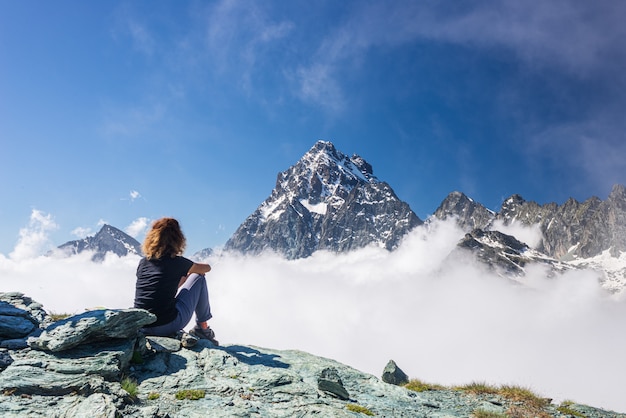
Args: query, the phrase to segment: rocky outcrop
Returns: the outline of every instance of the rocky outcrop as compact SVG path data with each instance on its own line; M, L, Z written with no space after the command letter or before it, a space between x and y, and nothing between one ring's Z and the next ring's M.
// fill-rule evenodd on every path
M53 352L65 351L87 342L93 342L106 341L114 339L126 339L135 337L138 329L155 321L157 317L144 310L138 309L116 310L103 310L86 311L85 312L56 322L48 326L38 337L29 339L28 344L35 349Z
M47 325L51 324L52 320L45 311L41 305L30 298L18 292L13 292L9 293L0 293L0 348L11 349L27 348L27 339L32 336L38 336Z
M552 272L568 270L574 268L584 268L596 271L603 287L610 292L620 292L626 285L626 187L615 184L607 199L603 201L596 197L589 198L582 203L570 198L562 205L551 203L541 205L532 201L527 201L518 194L512 195L504 201L499 212L492 212L461 193L454 192L447 196L429 220L455 218L458 225L468 234L458 244L459 250L471 250L477 259L500 273L514 279L523 274L525 265L538 262L549 266ZM512 241L517 239L493 230L500 224L507 226L515 225L538 227L542 239L531 249L523 242L524 249ZM460 251L454 251L450 257L458 255Z
M403 385L409 383L409 378L403 370L401 370L393 360L390 360L384 368L382 376L382 380L387 383L397 385Z
M269 250L279 253L290 259L306 257L318 250L342 252L373 244L391 250L396 248L403 236L422 222L406 203L400 200L388 184L380 181L373 174L372 166L362 158L356 155L349 157L338 151L331 142L318 141L296 164L278 175L275 187L271 194L241 225L225 245L226 250L254 254Z
M531 248L525 243L518 241L515 237L496 231L487 231L480 229L476 229L466 234L457 245L457 250L451 253L450 258L455 258L458 251L468 250L474 253L478 260L484 263L491 269L510 278L524 275L526 266L530 264L547 266L551 275L556 273L575 269L575 267L545 255Z
M570 198L562 205L552 203L541 205L531 201L525 201L520 195L514 195L505 200L497 217L506 224L518 222L524 225L539 224L543 237L541 243L537 250L556 258L569 259L577 257L588 258L598 255L607 250L615 257L619 256L620 252L626 252L626 188L622 185L615 185L607 199L603 201L596 197L589 198L582 203Z
M40 337L30 337L31 348L14 350L5 348L0 351L0 365L7 364L0 372L0 417L44 416L56 418L67 417L224 417L249 416L272 417L314 416L351 417L367 414L384 417L470 417L478 410L498 415L520 407L520 403L495 394L475 395L452 389L442 389L417 392L388 383L335 361L294 350L274 350L251 346L231 345L217 347L203 339L190 349L182 348L179 340L162 337L142 337L138 331L151 317L150 313L133 310L112 310L82 314L46 326ZM572 403L568 410L582 411L589 418L624 417L618 414ZM26 298L13 293L9 298L16 303L15 307L34 304ZM553 405L546 405L541 412L551 416L566 417ZM55 347L71 347L64 350L51 351L43 341L56 341ZM72 326L82 322L93 325ZM7 300L6 295L0 294L0 300ZM122 322L125 332L120 332Z

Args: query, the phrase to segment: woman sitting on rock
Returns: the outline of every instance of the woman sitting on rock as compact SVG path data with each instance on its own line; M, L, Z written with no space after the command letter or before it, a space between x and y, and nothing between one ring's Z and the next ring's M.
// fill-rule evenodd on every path
M212 317L210 309L206 280L204 274L212 270L210 265L196 263L182 256L187 242L177 220L172 218L163 218L154 222L142 246L145 257L140 260L137 270L137 277L134 307L147 310L157 316L156 322L143 329L146 335L165 336L173 336L185 327L195 312L197 324L189 333L200 339L206 339L218 345L215 335L206 322Z

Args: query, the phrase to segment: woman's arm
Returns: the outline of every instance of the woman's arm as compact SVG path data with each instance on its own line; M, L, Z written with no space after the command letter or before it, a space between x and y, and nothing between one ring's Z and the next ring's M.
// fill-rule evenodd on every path
M208 272L211 270L211 266L208 264L206 264L194 263L190 269L189 268L188 274L196 273L199 274L203 274Z
M180 288L185 282L190 274L195 273L200 274L204 274L210 271L211 270L211 266L209 264L193 263L192 267L189 270L186 276L182 276L179 282L178 287Z

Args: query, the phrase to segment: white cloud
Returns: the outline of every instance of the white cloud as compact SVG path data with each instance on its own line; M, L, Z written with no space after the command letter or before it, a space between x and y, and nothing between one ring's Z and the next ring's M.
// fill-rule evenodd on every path
M622 360L626 334L618 332L626 326L626 302L624 295L610 296L599 287L594 274L579 270L550 280L542 268L529 269L525 287L514 286L468 259L452 261L446 257L463 233L451 222L435 222L429 231L420 227L407 236L398 250L391 253L377 248L367 248L347 254L316 253L307 259L288 261L272 254L256 257L216 256L208 260L214 268L207 276L214 317L211 324L221 342L248 344L281 349L298 349L333 358L379 377L388 359L393 359L412 377L443 384L461 384L476 381L529 386L542 395L562 399L567 399L626 412L621 380L626 371L626 364ZM42 303L46 309L58 312L81 312L84 308L96 306L123 308L133 304L135 273L138 257L108 257L103 264L92 264L89 253L67 259L38 258L15 260L0 256L0 291L21 291Z
M345 106L344 94L337 81L335 72L331 66L318 63L307 68L301 67L298 69L294 78L297 83L298 89L298 95L300 99L306 102L321 106L335 112L341 111Z
M141 195L138 191L134 190L131 190L130 193L130 197L131 201L133 201L140 197L141 197Z
M535 224L530 226L524 225L516 221L506 226L502 220L495 220L491 229L496 230L505 234L513 236L520 241L535 249L541 242L543 238L543 235L539 224Z
M92 232L91 228L78 227L71 231L71 234L78 237L79 238L84 238L90 235Z
M27 227L20 229L18 242L10 256L12 259L19 260L35 257L52 248L52 246L48 237L48 233L58 228L51 215L35 209L33 209L31 213L30 219Z
M134 220L130 225L126 227L125 232L131 236L135 238L146 232L150 222L150 219L146 217L141 217Z

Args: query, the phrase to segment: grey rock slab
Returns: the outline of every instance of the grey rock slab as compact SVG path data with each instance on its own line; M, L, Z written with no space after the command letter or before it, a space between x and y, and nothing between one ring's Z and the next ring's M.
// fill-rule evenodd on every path
M0 302L0 339L11 339L25 337L35 329L37 325L29 316L27 312L13 307L4 302Z
M146 345L149 350L156 352L175 352L180 351L181 347L181 341L173 338L152 336L146 336Z
M119 380L128 366L133 353L134 341L123 340L110 343L102 343L83 346L59 354L32 350L15 359L0 375L0 392L6 391L19 394L56 395L66 395L74 392L89 394L94 393L103 387L105 380Z
M87 342L106 340L114 338L130 338L135 336L140 328L155 321L156 317L147 311L139 309L127 309L123 310L100 310L90 311L58 321L48 326L38 338L29 339L29 345L33 348L40 350L55 352L66 350Z
M117 409L115 399L110 395L98 393L95 393L69 407L62 416L64 418L116 418L121 415Z
M350 395L345 388L342 381L336 368L332 367L329 367L322 370L318 378L318 389L322 391L330 394L339 398L339 399L346 400L350 399Z
M29 297L19 292L0 292L0 302L4 302L16 308L27 312L37 325L38 324L45 326L52 322L51 318L43 308L41 304L33 300Z

